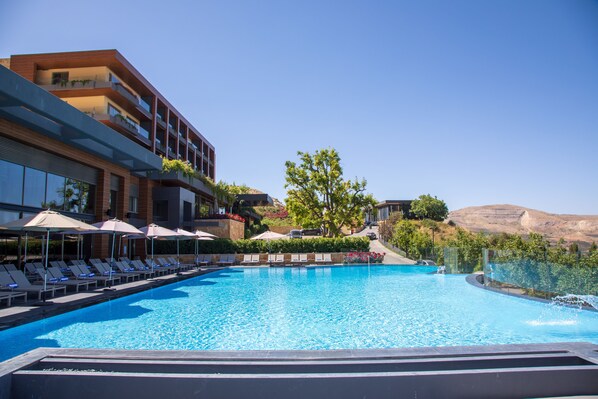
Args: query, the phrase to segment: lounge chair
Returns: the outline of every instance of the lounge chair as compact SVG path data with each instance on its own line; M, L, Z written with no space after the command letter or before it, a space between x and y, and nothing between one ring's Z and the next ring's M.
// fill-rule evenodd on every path
M25 270L27 274L32 275L32 276L37 275L38 263L25 263ZM43 270L43 265L42 268Z
M269 254L268 257L268 261L271 265L274 264L284 264L284 254Z
M16 265L9 263L7 264L2 265L7 272L13 271L17 271Z
M105 287L110 283L111 285L120 282L120 277L118 276L112 275L112 279L107 276L98 276L90 271L86 265L74 264L70 266L69 265L69 269L74 276L77 280L92 280L98 282L103 282Z
M245 254L243 257L243 261L241 261L241 264L259 264L259 254Z
M130 263L133 268L135 268L136 272L140 273L144 278L148 278L152 277L155 273L154 271L153 273L149 267L144 265L140 260L135 260Z
M13 299L21 298L22 297L26 302L27 300L27 292L11 292L7 291L5 292L0 292L0 301L2 300L6 300L7 302L7 306L10 307Z
M220 258L216 263L219 265L225 266L232 265L235 263L235 255L233 254L224 254L220 255Z
M318 264L328 264L332 263L331 254L329 253L316 253L315 256L315 263Z
M291 254L291 262L289 263L294 264L299 264L299 254Z
M111 267L108 263L97 262L93 265L100 274L100 275L109 277L112 276L117 276L122 279L125 278L127 283L131 280L135 280L135 278L140 276L138 274L122 272L117 272L111 269Z
M192 264L179 262L178 260L172 257L168 257L167 260L172 264L177 265L180 270L188 270L192 268L193 268L194 265Z
M31 284L24 274L18 271L17 272L13 271L14 275L4 271L0 271L0 284L3 289L9 289L13 291L26 292L33 292L38 294L38 300L41 300L43 293L52 293L52 298L55 294L56 290L66 290L66 286L48 286L44 292L43 286Z
M308 254L300 254L299 257L299 263L304 264L306 264L308 261Z
M150 259L152 258L148 258L145 260L145 264L149 267L150 271L154 270L153 271L156 275L160 275L161 276L170 273L169 269L163 266L154 260Z
M169 272L170 273L177 272L179 269L178 265L172 263L167 261L166 259L162 257L158 257L157 259L156 257L157 262L163 267L166 268Z
M141 276L140 275L136 270L134 267L128 267L130 266L124 264L123 262L117 261L118 262L114 262L114 264L121 273L125 275L132 276L133 276L133 281L136 277L139 280Z
M90 284L97 286L97 282L89 280L88 281L82 280L72 280L62 274L60 268L52 266L48 268L47 283L49 284L70 286L74 287L76 292L79 292L79 288L84 287L88 291ZM44 276L44 272L43 269L36 269L39 275L43 280Z
M204 255L199 255L197 259L197 264L201 266L207 266L212 263L212 255L208 254Z

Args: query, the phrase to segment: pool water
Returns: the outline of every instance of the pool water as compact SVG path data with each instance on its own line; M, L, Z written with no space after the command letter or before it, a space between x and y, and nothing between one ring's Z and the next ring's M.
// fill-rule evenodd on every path
M562 342L567 341L585 341L598 344L598 312L567 308L490 292L468 285L464 275L443 275L429 274L435 268L402 266L358 266L354 267L280 268L231 268L14 328L0 333L0 361L40 346L90 348L177 350L349 349Z

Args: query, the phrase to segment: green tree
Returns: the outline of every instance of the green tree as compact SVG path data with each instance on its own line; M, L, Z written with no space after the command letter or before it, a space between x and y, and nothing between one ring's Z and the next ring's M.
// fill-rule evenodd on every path
M312 154L305 152L298 152L300 164L290 161L285 162L286 170L286 181L287 197L286 201L287 209L294 222L308 228L323 227L323 234L330 237L340 237L342 227L349 227L358 225L362 221L363 210L369 205L374 206L373 196L365 194L366 180L344 180L338 152L333 149L321 149Z
M590 247L589 250L590 254L593 254L594 252L598 252L598 247L596 243L597 242L593 242Z
M420 195L420 197L412 202L411 207L411 211L418 219L429 219L437 221L443 221L448 215L448 208L445 202L428 194L426 195Z

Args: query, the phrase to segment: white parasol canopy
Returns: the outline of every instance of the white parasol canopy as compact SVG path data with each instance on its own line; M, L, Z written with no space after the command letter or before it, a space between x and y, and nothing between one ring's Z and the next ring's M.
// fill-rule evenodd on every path
M104 221L93 224L93 226L97 228L99 233L100 232L112 233L112 237L111 262L115 262L114 256L115 240L116 234L143 234L142 231L130 224L122 221L116 218ZM110 282L112 271L112 263L109 269L109 280ZM120 252L120 246L119 249Z
M270 252L270 240L286 239L288 236L274 232L268 230L268 231L265 232L250 238L253 240L266 240L268 244L268 252Z
M270 231L265 232L250 238L253 240L269 240L284 239L288 238L288 236L274 232Z
M47 275L49 248L49 240L50 232L54 232L70 230L85 232L86 231L98 231L96 227L72 218L66 216L54 211L48 210L40 212L36 215L16 220L2 225L5 229L17 231L23 231L46 232L46 249L44 267L44 286L43 284L44 294L43 298L45 302L45 293L47 286Z
M159 238L173 238L179 235L178 233L174 231L160 226L153 223L139 229L145 237L151 240L152 265L152 271L153 273L154 257L154 239Z
M210 238L219 238L216 235L199 230L197 230L193 233L199 238L205 238L203 237Z

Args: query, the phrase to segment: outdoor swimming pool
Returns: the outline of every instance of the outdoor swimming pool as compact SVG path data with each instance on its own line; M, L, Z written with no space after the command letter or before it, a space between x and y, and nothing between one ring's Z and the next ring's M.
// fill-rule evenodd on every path
M237 268L227 269L0 332L0 361L40 346L59 347L172 350L345 349L563 342L568 341L586 341L598 344L598 312L585 311L516 298L479 289L468 284L464 275L444 275L428 274L435 268L403 266L358 266L354 267L280 268Z

